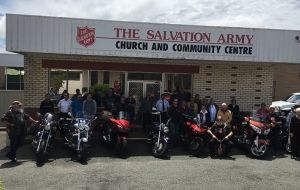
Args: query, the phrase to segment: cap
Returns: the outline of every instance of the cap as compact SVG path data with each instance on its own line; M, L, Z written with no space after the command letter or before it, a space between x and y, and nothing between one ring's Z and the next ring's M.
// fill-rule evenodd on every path
M19 101L13 101L11 105L17 105L22 106L22 103Z

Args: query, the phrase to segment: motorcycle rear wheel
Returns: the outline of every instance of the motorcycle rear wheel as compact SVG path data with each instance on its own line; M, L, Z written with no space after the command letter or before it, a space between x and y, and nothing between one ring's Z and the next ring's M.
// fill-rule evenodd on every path
M201 156L199 155L203 154L204 149L204 145L203 141L199 140L194 140L190 142L188 146L188 147L190 154L194 155L195 156Z

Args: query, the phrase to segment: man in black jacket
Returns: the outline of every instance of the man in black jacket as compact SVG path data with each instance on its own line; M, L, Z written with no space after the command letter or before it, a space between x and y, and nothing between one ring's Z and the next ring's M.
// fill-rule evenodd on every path
M25 120L28 120L33 123L37 123L37 121L36 121L30 117L30 116L23 112L22 107L22 103L18 101L14 101L11 106L11 108L9 112L7 112L1 120L6 124L7 128L6 128L10 141L10 150L6 155L12 162L16 162L16 152L18 148L22 145L25 135L26 131Z
M40 107L40 112L43 116L44 115L47 113L54 113L54 106L53 101L52 103L50 99L51 97L49 93L48 92L45 96L45 99L41 102Z

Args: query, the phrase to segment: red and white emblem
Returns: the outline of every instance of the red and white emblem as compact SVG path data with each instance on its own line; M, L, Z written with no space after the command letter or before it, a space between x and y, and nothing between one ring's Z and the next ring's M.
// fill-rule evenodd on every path
M86 26L84 27L77 27L77 34L76 39L79 44L87 48L87 47L92 45L94 44L96 40L95 33L95 28L90 28Z

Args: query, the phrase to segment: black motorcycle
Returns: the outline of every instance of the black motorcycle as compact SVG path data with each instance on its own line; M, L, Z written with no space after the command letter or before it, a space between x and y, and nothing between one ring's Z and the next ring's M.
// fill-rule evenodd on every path
M37 159L37 164L41 164L44 162L45 156L48 152L48 150L51 146L52 135L53 127L55 123L53 117L54 116L50 113L47 113L43 116L42 117L39 113L38 116L40 120L40 121L36 127L37 127L37 131L35 137L34 139L33 137L32 145L35 151L35 152Z
M154 120L152 128L150 131L148 141L151 145L152 153L154 157L157 157L162 158L167 156L169 147L169 136L168 138L169 129L168 125L170 121L169 119L165 125L161 120L161 113L154 108L152 110L153 121Z
M64 138L65 140L65 144L69 147L74 151L76 152L76 154L78 161L82 162L86 162L87 158L89 144L88 146L88 142L90 133L90 129L92 121L83 117L83 116L78 115L74 118L72 118L72 121Z

